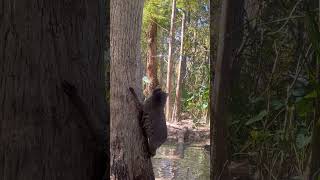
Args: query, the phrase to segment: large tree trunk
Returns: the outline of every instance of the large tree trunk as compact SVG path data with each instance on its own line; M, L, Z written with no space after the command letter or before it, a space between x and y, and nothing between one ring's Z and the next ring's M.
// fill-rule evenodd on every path
M143 135L137 119L138 113L136 109L134 101L128 89L130 87L134 88L141 98L142 92L142 66L140 50L140 39L142 19L143 4L143 0L112 0L110 5L111 9L111 82L111 95L110 99L111 123L111 170L115 179L124 180L124 179L137 180L145 180L154 179L154 177L151 160L146 156Z
M145 94L147 97L159 84L157 76L157 67L158 65L156 57L157 53L157 24L155 21L155 19L151 19L149 23L149 25L147 35L147 45L148 43L147 52L147 68L146 73L149 80L150 81L146 87L144 95Z
M228 12L230 8L230 4L229 0L222 0L222 11L220 23L220 30L219 35L217 61L215 64L215 73L213 89L211 94L213 95L211 100L212 104L211 109L211 123L210 123L213 128L212 134L211 151L211 161L213 171L212 176L214 180L218 180L222 179L229 180L229 175L227 169L229 161L228 144L227 134L226 110L227 106L228 96L229 95L227 91L230 86L229 84L230 76L230 70L229 66L231 62L231 52L230 37L227 38L227 36L230 24L228 21L230 18L232 12Z
M172 112L172 92L171 94L172 88L172 83L173 65L173 47L175 35L175 25L176 7L176 0L172 0L172 8L171 21L169 37L168 57L167 74L167 83L166 88L168 95L167 101L166 104L166 117L167 121L170 121L171 116Z
M181 36L180 53L178 69L176 93L175 100L175 104L174 106L172 119L175 121L179 121L180 120L181 106L181 93L183 86L183 80L182 78L184 77L186 68L186 60L183 56L184 52L183 46L184 48L184 40L185 22L185 14L184 12L182 17Z
M212 88L210 109L211 117L211 128L212 136L211 140L212 170L212 179L216 180L221 179L226 180L230 179L228 170L228 166L230 161L229 153L228 132L227 122L228 116L228 103L230 95L231 81L235 66L236 57L235 56L240 44L240 39L242 38L239 33L235 33L235 29L239 28L239 13L243 6L243 1L222 0L222 5L220 21L220 25L218 45L217 58L215 64L215 69L214 82L211 78L211 88ZM214 47L215 40L213 41L215 37L214 34L211 34L211 47ZM211 56L211 65L213 65L213 59ZM214 14L213 9L211 9L211 14ZM211 4L215 4L212 0Z
M97 173L97 169L104 168L107 162L99 162L103 155L100 149L102 142L98 145L87 138L91 132L88 127L79 127L84 120L86 123L98 125L100 135L107 124L104 79L103 51L105 43L104 36L104 1L93 1L89 0L77 1L24 1L2 0L0 4L0 116L0 179L7 180L47 180L51 179L72 180L103 179ZM64 79L75 86L86 107L85 111L95 115L86 120L64 92L61 84Z

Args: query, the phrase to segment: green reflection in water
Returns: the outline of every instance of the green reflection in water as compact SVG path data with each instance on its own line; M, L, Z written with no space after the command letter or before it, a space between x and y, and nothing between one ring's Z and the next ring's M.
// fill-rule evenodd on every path
M191 145L184 148L184 155L182 158L175 154L176 150L176 145L162 145L157 151L157 155L152 159L154 170L155 175L157 179L166 180L210 180L210 166L209 159L210 161L209 153L205 152L205 150L201 147L196 147Z

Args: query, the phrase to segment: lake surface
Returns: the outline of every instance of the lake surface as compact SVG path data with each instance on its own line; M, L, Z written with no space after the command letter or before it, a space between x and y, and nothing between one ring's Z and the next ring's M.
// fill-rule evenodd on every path
M154 170L155 175L157 180L210 180L210 164L209 159L210 161L209 153L204 151L203 147L190 145L185 147L183 153L179 153L183 156L176 155L177 152L182 152L182 150L179 151L175 150L180 148L175 145L168 145L164 144L157 151L157 155L152 159Z

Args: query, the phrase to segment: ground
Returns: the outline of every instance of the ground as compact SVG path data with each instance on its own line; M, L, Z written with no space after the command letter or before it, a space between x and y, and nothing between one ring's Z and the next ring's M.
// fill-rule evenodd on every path
M207 145L209 144L210 140L210 127L208 124L202 123L197 124L197 126L194 126L192 119L185 119L178 122L167 122L168 132L168 142L178 142L179 137L183 136L184 142L188 144L189 143L198 144L202 146Z

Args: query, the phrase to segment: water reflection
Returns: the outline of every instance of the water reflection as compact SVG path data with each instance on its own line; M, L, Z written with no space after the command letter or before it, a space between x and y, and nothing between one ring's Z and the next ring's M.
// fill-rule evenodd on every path
M154 172L157 180L163 180L210 180L210 175L209 154L201 147L197 147L190 145L184 148L182 155L181 152L181 147L174 145L163 145L157 150L157 154L152 160L154 168Z

